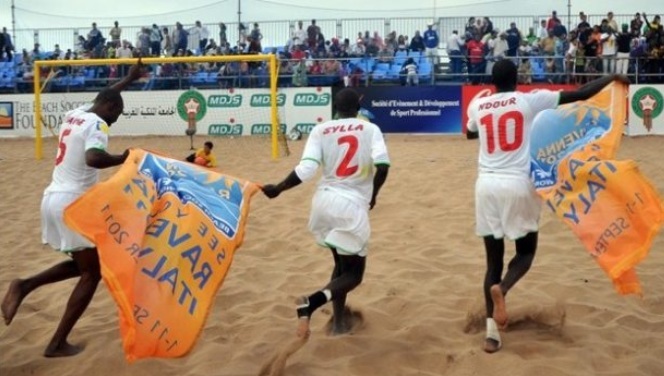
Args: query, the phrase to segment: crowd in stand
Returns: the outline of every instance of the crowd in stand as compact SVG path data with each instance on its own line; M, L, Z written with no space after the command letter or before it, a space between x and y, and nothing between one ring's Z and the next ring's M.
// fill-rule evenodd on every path
M509 29L502 31L495 29L490 19L486 17L481 19L470 18L462 35L456 29L448 39L447 47L452 75L458 78L465 68L472 83L487 82L494 61L512 58L519 68L519 79L522 84L532 83L535 77L554 83L583 83L603 74L615 73L641 75L640 82L664 82L664 33L659 14L649 20L646 14L636 13L630 24L618 25L611 11L598 23L591 26L585 13L580 12L578 25L569 33L554 11L548 20L542 20L538 29L531 28L526 36L512 23Z
M276 53L280 59L280 85L357 85L372 81L416 85L426 80L433 83L439 80L450 80L475 84L487 82L493 62L502 59L513 59L519 68L521 83L527 84L536 81L559 83L583 83L603 73L641 74L640 82L664 82L664 32L659 15L650 18L645 14L636 13L630 24L618 25L611 12L600 22L591 25L583 11L579 15L579 24L569 32L554 12L548 20L542 20L538 29L532 28L525 35L513 22L507 30L496 29L489 17L471 17L463 30L456 30L445 40L450 69L437 77L432 70L440 61L438 48L442 42L433 24L428 24L423 34L416 30L412 37L391 32L383 38L378 32L360 31L355 38L326 38L314 19L306 28L301 20L283 47L262 46L263 36L257 22L251 29L240 24L238 41L228 41L226 24L220 22L218 38L214 39L207 27L196 21L193 27L186 28L179 22L171 29L154 25L142 28L136 37L124 35L117 21L106 37L94 24L86 36L79 36L75 48L62 51L57 43L52 51L45 53L37 42L31 51L24 49L16 58L10 35L4 27L0 38L0 73L0 87L30 90L33 62L38 59L64 60L98 58L126 58L144 56L183 56ZM170 89L194 84L227 87L265 86L267 74L264 64L238 61L226 63L185 64L155 64L143 81L144 89L155 88ZM55 86L85 86L86 80L103 82L124 75L125 65L112 66L56 68ZM43 78L50 72L49 68L42 72Z

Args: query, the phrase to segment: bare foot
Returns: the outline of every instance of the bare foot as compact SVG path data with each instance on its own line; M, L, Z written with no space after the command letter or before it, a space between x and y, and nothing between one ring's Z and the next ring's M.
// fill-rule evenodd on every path
M301 312L302 309L308 309L308 305L309 303L307 297L298 297L295 302L297 307L298 317L298 325L296 331L296 335L300 338L305 339L309 338L311 332L310 329L310 316L306 313Z
M350 307L345 307L343 317L341 320L337 320L333 316L328 323L328 335L333 336L341 335L349 333L354 331L361 327L364 322L363 314L359 311L352 310Z
M298 320L298 325L296 331L296 335L300 338L305 339L309 338L310 334L311 334L310 327L310 319L307 317L300 317Z
M484 347L484 351L488 353L494 353L500 350L501 348L501 344L499 341L492 338L486 338L485 340Z
M15 279L10 283L9 288L0 307L6 325L9 325L12 321L21 303L25 296L25 294L21 286L23 281L19 279Z
M499 284L495 284L490 288L490 292L493 303L494 304L492 317L498 325L500 329L506 329L508 322L508 317L505 304L504 295L501 289Z
M50 346L45 350L44 355L46 357L66 357L73 356L79 353L84 349L80 346L75 346L65 342L64 344L54 347Z

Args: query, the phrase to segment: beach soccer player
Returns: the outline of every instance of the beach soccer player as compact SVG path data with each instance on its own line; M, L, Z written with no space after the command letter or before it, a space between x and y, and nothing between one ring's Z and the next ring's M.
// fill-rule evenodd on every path
M66 114L60 128L58 148L51 183L45 190L41 205L42 241L67 255L71 258L26 279L16 279L12 281L1 305L1 309L6 325L11 323L23 299L40 286L79 277L78 282L71 294L64 313L54 335L43 353L47 357L58 357L71 356L80 352L82 348L68 343L67 338L73 327L86 309L94 294L101 278L98 254L94 245L66 226L63 217L63 212L67 206L99 181L99 170L122 164L128 156L129 150L120 155L112 155L107 152L109 126L116 122L123 110L123 100L120 92L133 81L141 77L143 66L139 59L139 63L131 67L127 76L113 86L98 93L92 104L74 109Z
M330 249L334 260L334 268L330 282L322 289L310 295L299 298L296 303L298 321L297 336L308 337L310 318L314 311L329 301L333 302L332 334L342 334L351 330L350 318L345 306L347 294L361 283L365 270L367 251L370 234L369 212L375 205L378 194L388 175L389 163L388 153L381 130L374 124L356 117L360 108L360 98L354 90L347 88L338 92L335 98L335 108L338 114L338 119L319 124L312 131L306 143L301 161L285 180L276 185L265 185L262 190L267 197L275 198L285 191L313 178L319 166L322 167L323 175L312 200L309 227L318 244Z
M484 350L491 353L499 350L502 344L499 329L507 326L508 318L505 306L505 295L528 271L534 259L538 241L538 227L541 205L530 177L530 133L533 120L539 112L565 104L589 99L615 80L628 84L628 79L623 76L611 75L591 82L574 91L557 92L546 90L524 93L516 92L517 68L511 60L502 60L495 64L492 71L492 80L497 92L490 96L476 99L468 108L468 139L480 138L479 171L475 189L476 234L484 238L487 266L484 282L484 292L487 318ZM516 242L516 254L510 262L503 278L504 237Z

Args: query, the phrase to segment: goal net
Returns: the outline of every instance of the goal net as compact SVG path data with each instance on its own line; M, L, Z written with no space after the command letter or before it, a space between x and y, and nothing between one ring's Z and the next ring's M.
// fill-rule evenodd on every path
M241 55L164 58L143 58L148 71L145 75L123 91L124 111L116 123L111 128L112 138L127 136L133 146L154 150L175 158L184 158L207 141L213 142L215 151L236 152L267 160L280 158L290 154L288 138L307 134L315 124L329 119L331 115L331 97L329 88L295 88L278 86L278 62L274 54L266 55ZM36 158L50 157L50 144L57 141L59 127L66 112L92 101L98 92L121 79L138 59L102 59L98 60L58 60L36 61L34 71L35 92L34 109L35 129ZM195 127L195 133L187 130ZM45 140L49 145L44 147Z

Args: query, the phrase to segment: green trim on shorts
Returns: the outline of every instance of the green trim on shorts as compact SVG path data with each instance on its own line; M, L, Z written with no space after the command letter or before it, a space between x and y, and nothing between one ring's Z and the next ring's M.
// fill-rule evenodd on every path
M309 160L312 161L316 162L319 165L321 165L321 162L313 158L306 157L308 158L302 158L301 161Z
M383 165L388 166L388 167L392 165L388 162L377 162L379 163L374 163L374 166L378 166Z

